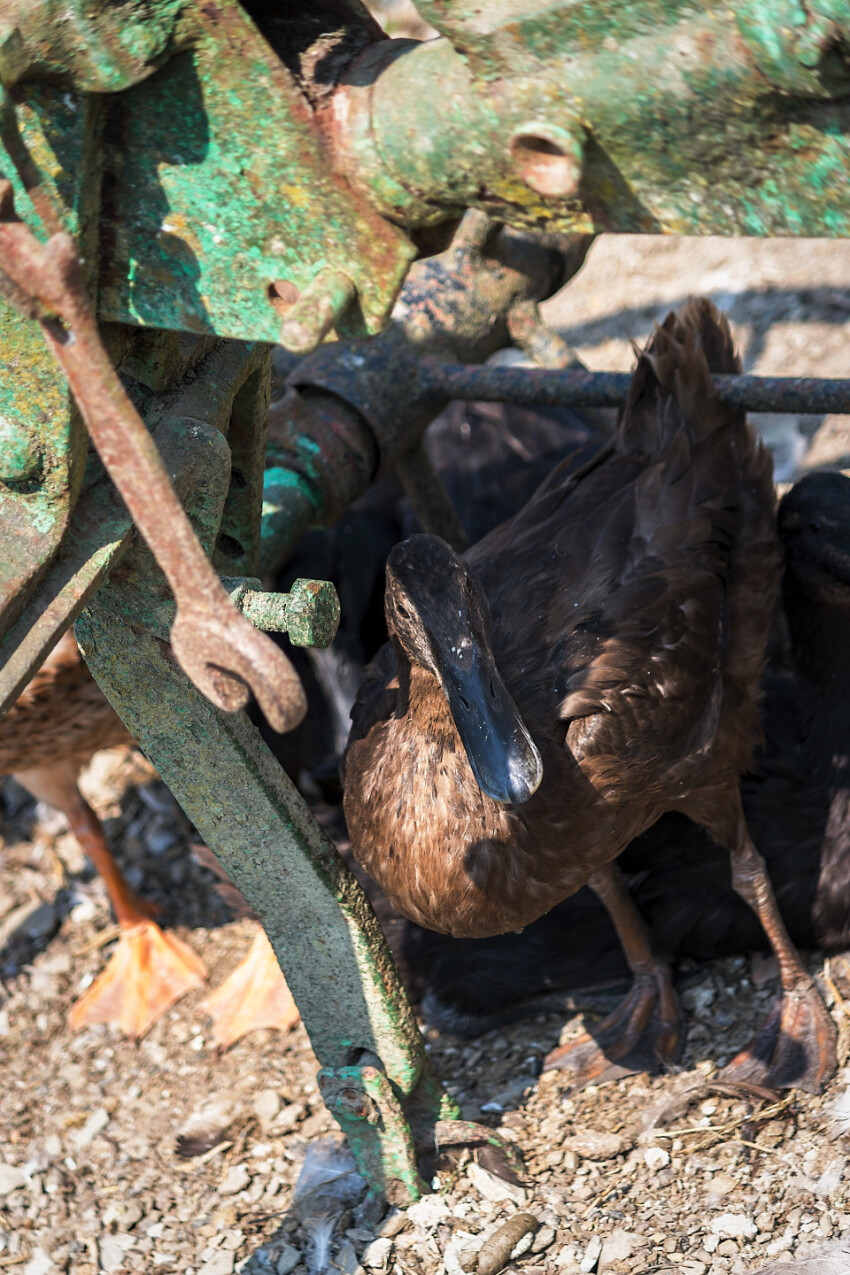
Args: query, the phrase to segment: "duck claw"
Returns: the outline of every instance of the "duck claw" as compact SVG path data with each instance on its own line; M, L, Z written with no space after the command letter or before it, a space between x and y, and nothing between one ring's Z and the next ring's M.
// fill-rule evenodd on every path
M816 1095L822 1093L837 1069L836 1028L814 985L810 984L780 994L763 1025L748 1046L732 1059L719 1074L723 1081L754 1083L773 1089L795 1088Z
M205 966L198 956L174 934L163 932L153 920L141 919L121 926L118 944L105 970L70 1010L68 1020L72 1031L99 1022L115 1022L128 1037L137 1040L143 1037L158 1018L179 999L190 991L203 986L206 976Z
M572 1081L565 1093L575 1093L590 1084L604 1084L630 1074L659 1072L664 1065L678 1061L683 1047L683 1030L681 1016L667 969L660 967L655 973L637 978L631 991L618 1008L577 1039L550 1052L545 1061L543 1071L565 1069L572 1073Z
M246 1034L263 1027L286 1032L299 1022L300 1014L285 980L265 931L259 928L248 954L225 981L198 1005L198 1012L207 1013L213 1020L211 1035L213 1043L219 1052L224 1051Z

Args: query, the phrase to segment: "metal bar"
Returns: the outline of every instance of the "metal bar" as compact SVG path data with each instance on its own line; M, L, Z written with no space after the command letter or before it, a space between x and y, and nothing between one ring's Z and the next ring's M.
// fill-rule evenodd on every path
M419 366L419 387L422 392L450 399L510 402L528 405L555 405L615 407L625 404L632 377L632 373L572 371L450 364L427 358ZM793 412L809 414L850 414L850 378L806 378L717 375L711 378L719 398L727 404L753 412Z
M398 457L395 464L396 472L424 531L440 536L458 552L462 552L470 545L455 507L439 473L433 464L424 446L424 442L420 441L409 450Z

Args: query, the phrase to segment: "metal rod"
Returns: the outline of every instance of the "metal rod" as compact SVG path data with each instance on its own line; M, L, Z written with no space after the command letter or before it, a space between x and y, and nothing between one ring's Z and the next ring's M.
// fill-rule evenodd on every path
M552 370L494 366L481 366L443 363L435 359L426 359L419 365L420 390L453 399L510 402L529 405L620 406L625 403L632 378L631 373ZM811 414L850 414L850 378L804 378L716 375L712 379L719 397L727 404L754 412L793 412Z

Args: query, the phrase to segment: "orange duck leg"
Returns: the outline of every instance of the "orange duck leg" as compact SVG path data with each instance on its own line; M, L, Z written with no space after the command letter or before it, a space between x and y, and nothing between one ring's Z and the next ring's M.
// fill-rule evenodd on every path
M249 952L229 977L199 1005L199 1010L208 1013L213 1020L212 1039L218 1050L223 1051L246 1034L264 1026L285 1032L299 1021L300 1015L283 976L268 938L262 928L258 928Z
M569 1092L576 1092L590 1083L606 1083L628 1074L657 1071L666 1064L676 1063L681 1053L683 1038L681 1017L668 965L654 955L648 930L630 896L617 866L612 863L590 876L589 884L608 911L634 977L633 987L621 1005L582 1036L552 1051L545 1061L544 1070L563 1068L572 1074Z
M81 795L76 783L77 765L72 760L15 772L15 778L35 796L65 813L73 833L103 879L121 930L118 944L105 970L72 1008L68 1020L73 1031L97 1022L115 1022L128 1037L139 1040L168 1008L189 991L202 987L206 979L205 965L186 944L172 934L164 933L151 918L156 908L140 899L127 883L110 852L101 823Z

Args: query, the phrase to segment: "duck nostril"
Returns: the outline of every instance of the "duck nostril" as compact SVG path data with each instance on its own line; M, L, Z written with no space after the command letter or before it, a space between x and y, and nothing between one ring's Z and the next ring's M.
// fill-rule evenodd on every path
M466 698L460 693L458 697L461 704L465 710L470 711L470 705Z
M491 679L489 683L489 689L491 698L494 700L497 698L496 691L494 684Z

